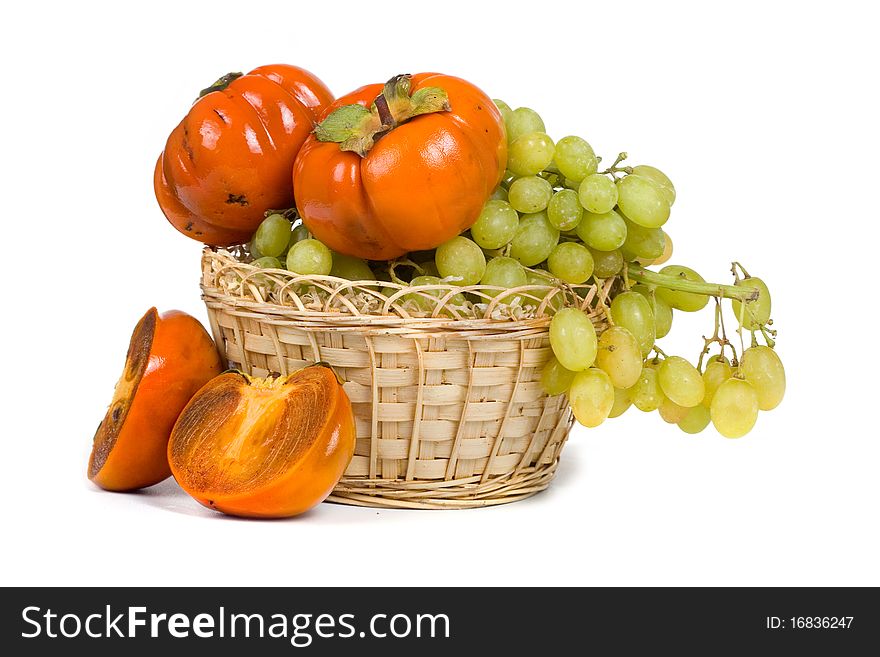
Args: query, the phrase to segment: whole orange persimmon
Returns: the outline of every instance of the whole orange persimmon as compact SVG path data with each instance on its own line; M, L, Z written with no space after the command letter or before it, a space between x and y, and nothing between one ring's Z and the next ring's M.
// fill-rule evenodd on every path
M276 518L298 515L324 500L336 485L352 458L355 446L355 424L351 404L334 372L322 363L276 379L260 379L237 372L227 372L213 379L195 394L176 422L168 446L168 458L174 477L182 488L204 506L228 514L249 517Z
M222 364L213 342L198 320L183 312L174 310L160 314L152 307L140 320L133 331L123 372L116 386L113 399L94 437L87 475L95 483L105 489L119 491L132 490L159 483L171 474L167 459L167 445L172 428L179 414L195 392L222 370Z
M473 84L455 77L431 73L397 76L384 85L370 84L342 97L325 109L321 122L303 146L294 164L293 179L297 209L312 234L335 251L360 258L376 260L395 258L409 251L432 249L473 225L486 200L502 179L507 160L507 146L502 116L492 100Z
M333 100L331 92L317 77L302 68L280 64L259 67L247 74L230 73L204 91L169 137L155 167L154 188L159 205L172 225L185 235L210 245L225 246L249 240L268 210L293 207L293 190L290 174L297 153L314 126L319 112Z

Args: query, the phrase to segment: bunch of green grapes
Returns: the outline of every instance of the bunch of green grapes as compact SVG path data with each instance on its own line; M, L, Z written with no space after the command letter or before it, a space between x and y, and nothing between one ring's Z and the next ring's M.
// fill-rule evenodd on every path
M716 307L716 334L707 340L700 361L713 343L721 344L721 353L696 366L681 356L667 356L654 341L668 330L672 309L694 313L708 304L708 292L689 291L705 285L700 275L683 266L668 266L649 278L655 285L639 283L616 293L607 311L611 326L598 335L586 314L574 308L556 313L550 324L550 343L554 354L543 370L542 381L547 394L568 394L573 414L581 424L593 428L609 417L618 417L632 406L643 412L657 411L661 418L690 434L700 433L711 422L722 437L741 438L755 426L759 411L774 410L782 400L787 386L784 365L773 347L775 331L770 330L771 296L765 283L758 277L737 278L733 289L758 290L757 299L745 301L732 300L731 307L738 320L740 336L743 330L751 331L751 344L737 360L734 344L724 336L720 302ZM733 362L722 354L728 348L734 355ZM759 344L758 336L764 337L766 344Z
M547 134L541 115L529 108L511 109L505 102L495 100L505 120L508 143L508 171L502 183L484 207L467 236L487 259L479 284L505 287L540 283L534 272L544 272L560 283L578 286L619 276L628 262L659 264L671 257L671 242L662 229L675 198L675 187L665 174L653 166L623 167L623 154L611 167L599 172L600 160L587 140L573 134L555 141ZM441 274L455 280L467 280L466 271L475 271L479 255L472 245L468 257L437 264ZM661 305L661 336L668 330L671 313L663 301L650 301ZM527 270L521 273L516 263Z
M607 291L590 314L577 307L565 307L560 294L542 307L551 318L548 334L553 355L542 371L542 383L548 395L566 394L576 420L591 428L634 407L644 412L657 412L665 422L675 424L687 433L699 433L711 422L720 434L733 439L746 434L754 425L759 411L775 408L784 396L786 373L774 348L769 288L735 263L735 286L709 285L697 271L683 265L666 265L672 254L672 242L665 228L677 193L669 177L655 166L624 166L627 155L622 152L611 165L600 170L601 159L585 139L572 135L553 141L537 111L495 101L505 120L509 153L506 175L468 230L429 251L413 253L390 263L369 262L330 251L287 213L270 213L260 225L248 247L254 266L287 270L302 275L330 275L357 281L390 281L399 285L381 288L389 298L403 287L426 287L425 292L405 292L394 297L414 310L429 313L440 303L453 306L492 302L515 307L542 300L543 290L569 289L575 294L589 286ZM711 296L716 297L716 332L706 343L697 366L679 356L667 356L656 343L670 332L675 312L698 312L707 306ZM720 297L730 298L740 333L751 332L751 346L738 357L720 322ZM719 343L722 353L702 362L712 343ZM459 293L448 290L449 284L468 288ZM651 265L665 265L658 271L646 269Z
M682 357L663 355L654 342L670 332L674 311L697 312L709 304L708 290L693 291L687 283L706 283L694 269L678 265L663 266L653 284L632 282L627 275L616 289L606 314L612 325L598 336L588 315L572 307L555 313L549 328L553 356L544 368L542 379L547 394L567 393L576 420L591 428L611 417L621 416L631 405L645 412L658 411L662 419L694 434L711 423L726 437L741 437L753 427L759 410L773 409L781 400L785 387L784 369L772 346L754 346L744 352L736 368L725 359L711 358L702 372ZM666 263L672 255L672 242L664 229L676 198L675 187L667 175L652 165L621 166L627 155L622 152L610 167L599 171L600 160L585 139L570 135L555 142L547 135L540 115L528 108L511 109L505 102L496 101L505 119L509 143L508 175L471 230L472 239L485 250L499 251L526 266L544 269L564 283L579 284L629 273L627 262L642 266ZM762 331L770 319L770 292L760 278L737 279L736 286L760 291L757 301L733 301L733 310L743 328L753 332Z

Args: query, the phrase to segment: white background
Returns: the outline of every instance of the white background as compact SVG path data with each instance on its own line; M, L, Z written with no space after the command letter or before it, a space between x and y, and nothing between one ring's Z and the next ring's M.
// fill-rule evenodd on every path
M212 2L19 4L4 10L2 47L2 208L6 258L2 330L3 451L0 580L3 584L369 585L536 584L637 585L879 585L876 311L878 228L877 24L866 3L742 2L736 4L627 2L460 2L394 4L387 13L376 3ZM498 508L463 511L382 511L325 504L297 520L274 522L231 520L203 509L169 482L137 495L99 492L84 476L92 435L112 394L134 323L148 307L180 308L206 320L197 284L200 247L169 227L152 196L155 157L199 90L224 73L276 62L296 63L320 75L337 95L401 72L437 70L471 79L495 97L540 111L553 137L580 133L606 158L627 149L633 161L657 165L673 177L679 196L667 228L676 242L675 262L692 265L711 280L726 280L730 260L738 259L772 286L780 353L788 369L788 398L744 439L727 441L710 429L695 438L636 410L595 430L574 430L552 489L530 500ZM712 321L710 312L677 321L664 347L693 359Z

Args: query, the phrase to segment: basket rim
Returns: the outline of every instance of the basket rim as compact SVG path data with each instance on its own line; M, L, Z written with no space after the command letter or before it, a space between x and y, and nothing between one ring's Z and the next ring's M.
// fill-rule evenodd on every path
M365 324L421 326L451 329L544 329L552 319L554 298L564 306L581 308L597 325L605 320L604 304L594 302L608 299L614 278L606 279L601 285L591 284L571 285L554 279L556 284L528 284L514 288L480 285L460 286L450 282L420 286L409 286L393 282L370 280L354 281L329 275L301 275L282 269L262 269L241 260L225 248L205 247L202 252L203 275L201 285L203 299L253 312L264 318L266 313L290 320L309 322L316 320L342 326L354 322L361 327ZM525 317L499 313L500 309L509 307L499 301L499 296L490 296L487 292L505 291L510 296L526 297L537 302L534 313ZM462 293L470 293L486 299L486 309L482 316L462 316L448 301ZM271 276L276 283L283 281L281 291L291 303L279 303L264 299L258 287L248 281L257 276ZM328 296L322 309L306 306L291 286L307 285L322 289ZM346 299L347 292L362 293L385 301L382 312L364 312ZM408 295L417 295L431 300L436 306L431 314L413 314L397 302ZM213 283L232 270L245 273L237 294L232 294ZM390 297L376 290L379 286L396 290ZM547 290L540 299L531 292ZM446 309L449 315L439 314Z

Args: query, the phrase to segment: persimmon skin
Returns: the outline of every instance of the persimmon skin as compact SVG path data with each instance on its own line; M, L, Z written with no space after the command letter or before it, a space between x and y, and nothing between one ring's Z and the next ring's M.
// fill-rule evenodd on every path
M268 209L285 209L293 206L293 191L290 174L295 157L313 127L319 111L333 100L331 92L317 77L300 67L278 64L260 67L231 81L224 89L207 93L195 102L179 125L172 131L157 162L154 174L154 189L158 203L171 224L182 233L206 244L224 246L246 242L250 239Z
M385 133L362 158L354 152L341 150L338 143L320 141L312 133L298 154L293 171L294 193L299 214L314 236L335 251L364 259L383 260L398 257L407 252L432 249L472 226L487 199L502 180L507 159L507 142L501 113L487 95L467 81L443 74L425 73L412 76L412 91L425 87L439 87L446 91L451 110L417 116ZM383 90L381 83L363 87L335 101L322 111L321 121L339 107L356 103L368 108Z
M304 373L326 392L326 407L321 409L301 408L304 413L321 412L320 425L313 442L302 450L292 449L294 461L281 464L277 473L264 480L250 471L250 477L257 477L258 485L216 482L216 470L223 470L219 463L229 453L231 443L251 440L265 444L266 436L258 432L254 434L224 433L241 426L234 421L247 413L249 405L254 402L249 389L255 380L239 372L227 372L206 384L193 398L180 415L168 445L168 458L174 478L185 491L205 507L230 515L255 518L281 518L299 515L326 499L346 469L354 453L356 439L354 418L350 401L341 384L329 367L316 365L277 380L277 390L282 390L285 380L293 380ZM194 430L203 432L196 450L192 450ZM271 408L265 413L256 413L260 417L275 417ZM206 474L201 468L206 462L212 471ZM231 427L224 426L224 421L231 417ZM247 443L242 460L248 460ZM271 399L266 404L281 403ZM281 397L284 392L270 393Z
M152 307L141 321L152 325L151 335L141 336L150 339L148 358L142 374L134 384L133 396L126 400L128 407L108 454L102 463L100 439L106 423L111 422L116 398L99 428L89 461L88 476L98 486L110 491L127 491L147 487L161 482L171 474L167 459L167 443L178 415L195 392L223 370L221 359L212 340L198 320L181 311L173 310L160 314ZM122 385L132 357L133 344L126 359L126 367L118 385ZM132 339L134 343L140 322Z

